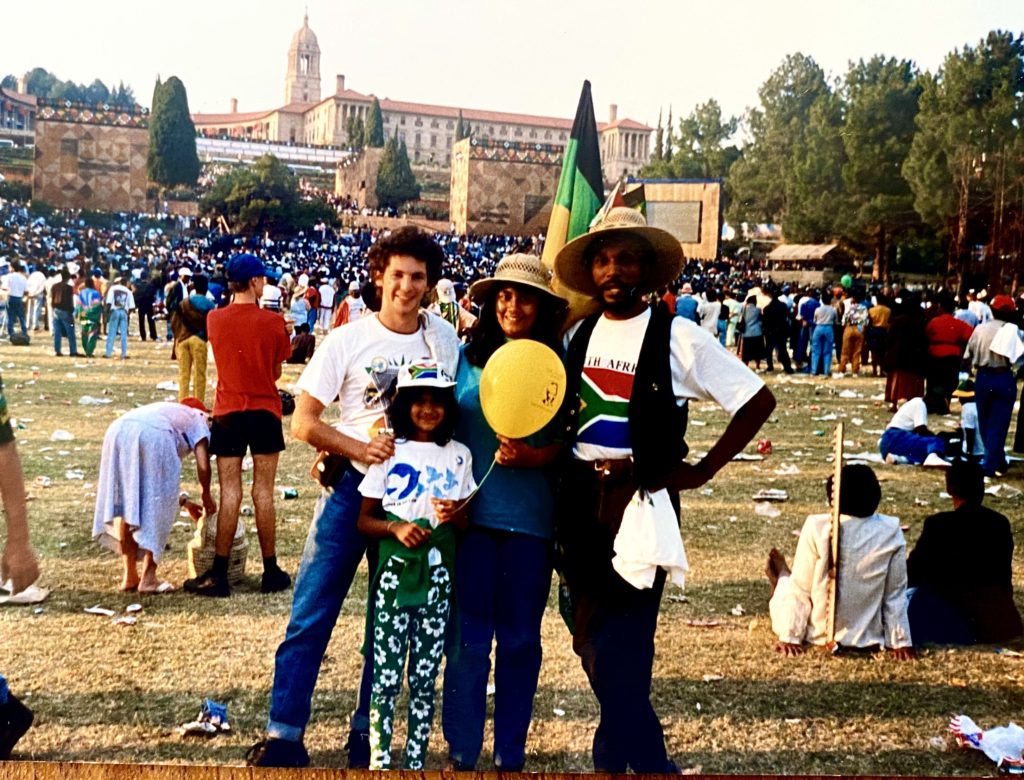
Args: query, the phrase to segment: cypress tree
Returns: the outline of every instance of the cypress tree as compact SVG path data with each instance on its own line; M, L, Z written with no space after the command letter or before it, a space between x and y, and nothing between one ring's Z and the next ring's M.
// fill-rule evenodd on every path
M365 146L373 148L380 148L385 146L383 119L379 102L375 96L365 124Z
M385 144L377 175L376 192L380 206L398 208L404 203L419 197L419 187L412 172L405 143L398 141L396 137L390 137Z
M153 104L150 119L150 142L147 164L148 176L153 182L168 187L179 185L195 186L201 168L196 149L195 128L190 115L185 87L177 77L172 77L162 84L158 80L154 91Z

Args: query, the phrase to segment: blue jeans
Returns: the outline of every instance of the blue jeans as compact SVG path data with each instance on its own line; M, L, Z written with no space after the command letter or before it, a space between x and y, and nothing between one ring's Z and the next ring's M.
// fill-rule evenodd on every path
M268 728L268 737L300 742L310 717L312 696L322 660L342 606L362 557L367 550L367 538L357 531L356 524L362 499L357 489L363 475L349 467L338 480L332 492L325 492L318 503L305 545L295 583L291 613L285 637L277 649ZM352 723L353 730L367 731L369 726L368 706L372 679L372 652L364 657L357 710ZM376 563L371 561L371 572Z
M945 440L936 436L926 436L902 429L889 427L885 430L879 442L880 453L884 457L890 454L906 457L911 464L921 464L926 460L929 454L943 455L946 448Z
M525 760L525 746L541 664L541 623L550 590L552 570L551 542L536 536L471 526L460 544L455 562L456 606L460 641L456 652L449 652L445 671L442 722L450 757L464 765L475 766L481 752L487 707L486 688L489 674L492 642L495 642L494 763L498 770L521 771Z
M811 340L811 374L818 374L831 375L831 367L834 344L834 331L832 325L819 324L814 326Z
M806 363L808 348L810 341L812 326L805 323L801 325L799 330L796 349L794 359L798 364Z
M68 338L70 355L77 356L77 346L75 336L75 328L73 315L71 313L61 309L54 310L53 329L54 350L56 354L61 355L61 341L62 337Z
M8 300L8 311L7 328L9 336L13 338L15 322L19 321L22 333L27 336L26 318L24 300L22 297L10 297Z
M985 447L983 467L985 476L993 476L997 472L1006 472L1007 464L1004 448L1009 429L1014 403L1016 399L1016 382L1011 371L1007 370L998 371L984 368L979 368L977 374L975 386L979 428Z
M105 356L109 358L112 354L115 340L120 334L121 348L121 358L127 357L128 347L128 313L123 309L116 308L111 310L106 339L105 350Z
M9 691L8 686L5 678L0 674L0 705L4 705L8 703Z

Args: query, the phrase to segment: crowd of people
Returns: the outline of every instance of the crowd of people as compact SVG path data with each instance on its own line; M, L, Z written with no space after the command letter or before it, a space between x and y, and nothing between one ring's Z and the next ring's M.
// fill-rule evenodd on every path
M213 563L182 585L194 597L230 598L229 562L242 496L242 461L252 455L255 520L263 561L262 592L293 590L290 619L275 658L266 735L246 756L250 765L301 767L310 763L303 739L321 663L357 570L365 557L369 569L363 667L346 747L350 768L388 769L403 664L409 656L408 728L403 768L422 769L434 719L436 681L443 671L442 728L451 770L476 770L483 745L491 658L495 666L493 766L522 772L541 660L541 623L557 558L573 646L601 709L591 751L595 771L676 773L650 696L658 614L667 573L655 555L647 584L628 582L612 563L620 544L645 547L622 519L636 496L664 497L658 532L678 536L680 492L701 488L753 440L776 406L774 396L750 365L829 375L832 351L857 374L865 351L874 370L887 373L887 397L895 404L921 397L947 403L959 386L962 357L975 362L975 394L988 382L1001 400L1020 355L993 352L1010 334L969 319L941 295L925 310L913 291L845 286L821 292L778 288L715 264L702 269L685 262L679 242L630 208L611 208L592 228L557 252L553 273L563 286L589 299L595 312L564 329L568 305L528 240L431 234L409 227L390 232L320 230L282 242L166 232L131 219L107 230L52 226L6 205L0 251L13 258L5 280L9 318L13 276L43 274L43 314L25 332L49 318L57 355L89 314L91 344L105 327L108 356L137 312L141 337L170 338L179 362L179 403L152 403L118 418L105 435L92 533L124 561L120 589L163 594L175 588L157 577L159 558L180 506L217 519ZM981 507L982 466L966 459L951 467L947 482L956 510L931 519L909 562L898 520L877 513L881 490L869 467L848 467L836 502L844 520L835 640L848 650L887 649L898 659L913 659L916 627L932 641L971 642L1020 634L1007 563L970 580L944 581L959 519L986 524L963 575L978 574L981 560L1013 554L1007 519ZM564 359L565 401L547 424L524 439L497 434L484 413L480 376L499 348L519 340L537 341ZM291 436L318 452L315 470L323 487L294 581L277 563L273 493L286 409L276 381L298 351L304 363L290 420ZM769 555L773 628L786 655L827 641L821 625L829 523L814 515L805 524L791 569L778 550ZM3 562L18 591L37 575L23 522L24 499L5 467L0 479L9 527ZM713 401L731 418L716 442L695 462L685 461L688 402ZM0 679L0 750L31 725ZM202 500L194 505L178 493L182 460L194 453ZM0 458L16 455L0 386ZM212 408L206 406L206 359L212 351L218 377ZM978 400L978 433L988 447L994 417ZM1000 324L1014 321L998 295L987 308ZM980 615L996 593L1002 612Z

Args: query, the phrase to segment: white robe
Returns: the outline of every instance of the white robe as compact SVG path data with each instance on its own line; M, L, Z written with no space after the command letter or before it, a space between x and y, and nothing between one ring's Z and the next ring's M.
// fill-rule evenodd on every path
M130 411L112 423L105 435L102 449L92 536L100 543L118 554L122 550L115 522L116 518L123 518L139 547L139 558L148 550L158 563L179 509L179 496L182 459L204 438L209 438L209 430L203 412L173 402L157 402Z

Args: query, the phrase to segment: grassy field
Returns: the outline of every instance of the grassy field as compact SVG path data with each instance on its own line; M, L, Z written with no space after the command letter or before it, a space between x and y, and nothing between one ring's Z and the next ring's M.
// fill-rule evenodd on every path
M1024 659L995 653L996 648L926 649L914 664L867 658L831 658L816 652L788 660L772 652L763 572L767 551L775 545L791 557L804 516L823 509L832 422L812 419L834 413L845 419L852 453L872 449L889 415L877 397L883 380L773 377L779 407L761 435L772 440L774 453L761 462L733 462L705 490L682 496L682 530L692 570L685 595L674 589L663 600L653 698L663 721L671 754L681 766L707 773L786 773L960 775L988 773L992 766L978 753L960 752L944 735L951 714L967 713L985 728L1023 717ZM30 521L43 572L40 584L53 591L38 613L30 607L0 607L0 670L36 712L36 725L19 746L21 757L52 760L241 764L245 750L261 734L266 718L274 652L287 622L291 593L262 596L258 591L259 558L252 538L249 582L229 600L202 600L184 595L148 596L118 594L119 562L90 539L101 438L111 419L134 406L173 396L155 386L178 376L165 345L131 341L129 361L52 358L43 338L25 350L0 344L0 366L31 494ZM552 601L544 622L544 663L528 747L528 770L587 771L597 708ZM359 670L366 582L363 571L346 602L319 679L307 741L314 765L344 767L343 745ZM294 573L317 491L306 476L312 451L291 439L281 461L278 485L298 487L299 498L278 501L279 559ZM880 465L884 511L901 517L911 546L927 514L947 507L940 472ZM180 737L175 726L195 717L204 696L227 703L234 732L207 740ZM1019 545L1013 563L1018 605L1024 606L1024 500L990 497L987 503L1011 518ZM700 403L691 412L690 449L705 450L726 424L723 412ZM178 584L186 575L185 548L193 530L184 522L173 530L160 574ZM757 515L751 497L761 487L785 488L791 495L776 518ZM83 610L97 604L122 613L134 601L144 606L136 625L120 626ZM442 766L444 745L436 725L428 768ZM183 488L196 494L194 464L187 460ZM1019 464L1004 482L1022 488ZM50 441L58 428L74 434L72 441ZM296 381L298 369L287 366L282 387ZM103 405L81 405L83 395L112 401ZM34 484L43 475L53 482L47 489ZM693 626L687 621L715 621L714 627ZM395 745L403 742L402 717Z

